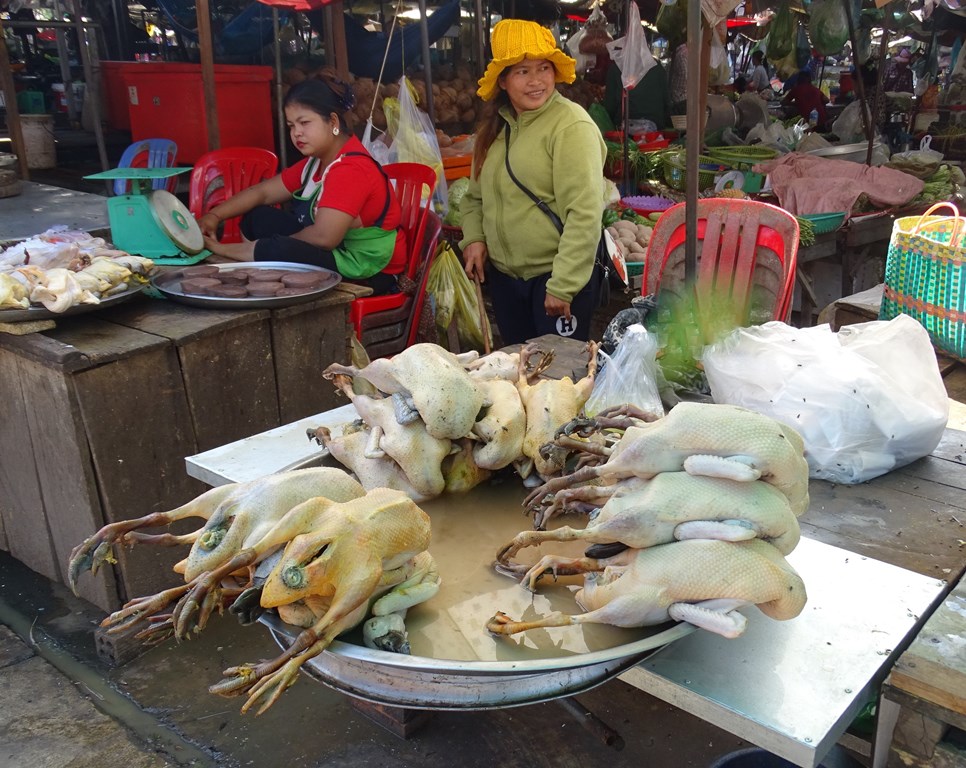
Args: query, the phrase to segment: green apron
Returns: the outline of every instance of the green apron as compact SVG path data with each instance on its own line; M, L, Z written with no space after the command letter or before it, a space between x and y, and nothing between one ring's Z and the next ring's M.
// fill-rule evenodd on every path
M332 250L339 273L349 279L359 280L368 278L382 271L390 261L394 251L398 230L384 230L382 226L389 207L393 191L389 180L382 168L370 155L359 152L346 152L343 156L363 156L373 160L386 182L387 194L385 205L374 226L351 229L347 231L341 244ZM307 226L314 221L316 203L322 188L319 184L308 197L296 192L293 196L294 202L293 211L302 225ZM311 161L306 169L304 178L311 179L319 162L315 160L314 165Z
M368 278L382 271L391 260L394 250L397 234L397 230L385 230L377 226L348 229L341 245L332 250L340 274L349 279L363 279Z

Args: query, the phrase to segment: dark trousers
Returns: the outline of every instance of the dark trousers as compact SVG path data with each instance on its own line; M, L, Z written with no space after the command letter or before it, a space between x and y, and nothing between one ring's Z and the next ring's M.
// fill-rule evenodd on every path
M520 343L539 336L551 334L587 341L590 336L591 320L599 300L599 280L598 269L594 269L590 280L571 301L571 321L561 317L547 317L544 307L547 280L551 277L549 273L527 280L516 279L488 265L486 273L494 314L502 341L506 345Z
M255 241L254 257L256 261L275 261L314 265L338 272L333 251L290 237L304 228L295 215L290 212L268 206L258 206L242 218L240 229L246 240ZM371 287L376 296L398 291L396 276L383 273L379 273L365 280L352 281Z

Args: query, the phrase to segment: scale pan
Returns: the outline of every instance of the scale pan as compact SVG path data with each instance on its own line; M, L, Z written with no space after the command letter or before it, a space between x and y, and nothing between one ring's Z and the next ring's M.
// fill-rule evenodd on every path
M204 247L203 237L200 228L190 211L171 193L164 190L155 190L148 195L150 208L156 222L161 229L179 249L188 254L194 255L202 251Z

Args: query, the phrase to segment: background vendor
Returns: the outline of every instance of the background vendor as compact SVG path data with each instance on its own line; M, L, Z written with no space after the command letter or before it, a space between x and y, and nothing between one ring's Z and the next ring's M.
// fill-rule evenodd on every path
M216 206L198 220L207 248L217 255L236 260L279 261L310 264L336 271L346 278L366 282L377 294L397 291L396 277L406 266L406 242L399 228L402 213L391 183L381 167L350 132L345 116L355 103L350 87L342 81L311 79L292 86L283 104L292 143L305 158L276 176L244 190ZM244 243L220 243L217 238L217 227L222 220L241 215ZM288 210L272 207L284 203L291 203Z

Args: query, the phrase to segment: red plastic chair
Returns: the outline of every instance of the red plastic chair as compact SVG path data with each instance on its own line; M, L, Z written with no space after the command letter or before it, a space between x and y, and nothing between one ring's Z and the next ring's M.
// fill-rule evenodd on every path
M238 147L211 151L201 156L196 163L191 174L189 193L189 207L193 215L198 218L233 195L276 174L278 166L277 156L272 151L253 147ZM240 216L224 221L222 241L228 243L241 242Z
M435 258L442 226L439 216L428 210L425 216L425 226L422 240L417 249L417 257L414 261L415 269L413 280L414 292L400 294L405 299L398 308L364 315L360 319L361 333L359 337L371 359L394 355L416 342L419 328L419 323L426 297L426 289L429 273Z
M435 171L426 165L415 163L397 163L385 165L383 169L395 186L395 191L402 211L401 228L405 232L407 247L406 265L402 273L411 280L415 280L419 268L432 196L437 180ZM391 326L398 322L400 312L405 306L409 310L408 300L412 298L403 292L379 296L362 297L354 300L350 306L350 320L354 327L357 336L364 344L363 331L383 324ZM370 357L377 357L370 351ZM424 196L427 202L423 206ZM424 194L424 187L428 189Z
M799 240L799 225L794 216L779 207L753 200L711 198L698 200L698 266L694 291L699 319L707 335L713 326L713 314L725 307L742 326L771 319L787 321L790 316L796 271ZM642 295L659 294L659 304L666 306L671 302L685 298L685 203L679 203L666 211L657 222L648 245L642 284Z

